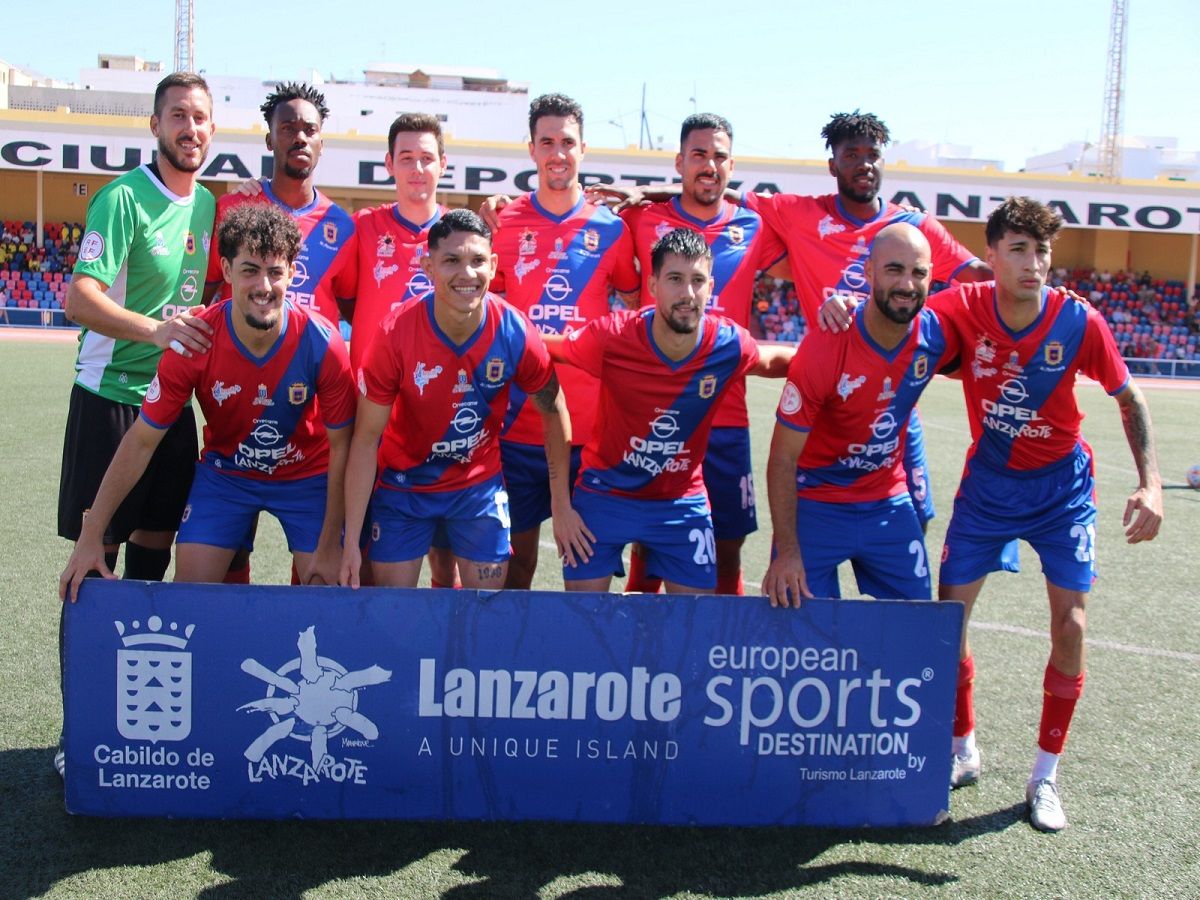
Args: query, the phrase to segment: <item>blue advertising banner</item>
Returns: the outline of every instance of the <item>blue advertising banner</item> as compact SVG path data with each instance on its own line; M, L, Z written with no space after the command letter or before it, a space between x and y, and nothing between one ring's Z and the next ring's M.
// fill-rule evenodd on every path
M66 803L72 813L108 816L540 820L717 825L924 825L937 823L947 811L951 732L962 609L957 603L810 600L799 610L771 609L765 598L585 594L189 585L88 580L66 612Z

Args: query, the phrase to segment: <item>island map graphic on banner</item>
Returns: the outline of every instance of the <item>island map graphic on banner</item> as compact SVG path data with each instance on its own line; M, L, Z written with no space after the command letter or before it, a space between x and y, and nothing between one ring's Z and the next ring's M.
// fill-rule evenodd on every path
M953 603L808 600L800 610L771 609L765 598L411 590L184 585L88 580L66 612L65 706L66 804L72 813L107 816L524 820L721 825L933 825L946 816L961 606Z

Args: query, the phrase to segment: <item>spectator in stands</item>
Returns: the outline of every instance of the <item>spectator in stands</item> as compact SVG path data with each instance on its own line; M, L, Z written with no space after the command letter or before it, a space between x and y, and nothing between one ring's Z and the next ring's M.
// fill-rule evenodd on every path
M1106 268L1097 276L1100 281L1107 283L1112 283L1112 275Z

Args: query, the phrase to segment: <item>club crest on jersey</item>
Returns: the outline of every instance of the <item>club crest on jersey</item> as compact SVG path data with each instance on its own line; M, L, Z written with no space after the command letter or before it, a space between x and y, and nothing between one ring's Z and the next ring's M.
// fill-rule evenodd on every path
M818 233L820 238L823 239L827 236L844 232L847 227L843 224L834 222L832 215L827 215L818 222Z
M259 383L256 398L252 401L252 405L257 406L268 407L273 406L273 400L269 397L267 385L264 383Z
M186 253L190 255L195 253L196 245L194 236L192 232L188 231L186 234L184 244Z
M377 244L377 257L382 259L394 257L395 252L395 241L391 234L384 234L379 237Z
M714 396L717 386L717 379L715 375L709 374L701 378L699 384L699 395L701 399L710 399Z
M226 387L223 381L217 381L213 383L212 391L212 395L218 406L222 406L224 401L241 392L241 385L233 385Z
M414 384L418 388L419 394L423 396L424 388L442 373L442 366L437 366L432 369L427 369L424 362L418 362L413 374Z
M290 404L295 405L302 405L307 401L308 397L309 389L307 384L303 382L296 382L289 385L288 392L288 399Z
M593 252L597 251L600 245L600 237L598 232L594 229L585 229L583 236L584 247L588 252Z
M837 392L844 402L848 400L851 394L865 383L867 377L862 375L852 378L847 373L842 373L836 388Z
M727 229L727 235L731 244L740 245L744 240L744 231L742 227L734 224L730 224Z
M335 222L326 222L323 226L323 234L325 242L331 244L336 244L338 236L338 228Z
M452 389L452 393L458 394L471 392L474 388L469 381L467 373L465 369L458 369L456 384Z
M1062 343L1058 341L1052 341L1047 343L1044 349L1044 357L1045 361L1048 366L1057 366L1061 364L1064 356L1064 347Z
M924 380L928 373L928 356L924 354L918 354L913 358L912 370L913 378L918 381Z
M487 361L485 372L485 376L489 382L494 383L500 382L504 378L505 367L504 360L499 358L493 358Z

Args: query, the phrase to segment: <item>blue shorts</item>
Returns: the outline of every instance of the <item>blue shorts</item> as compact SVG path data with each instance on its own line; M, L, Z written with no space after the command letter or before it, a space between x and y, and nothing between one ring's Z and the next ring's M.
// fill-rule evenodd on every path
M316 550L326 510L327 478L325 474L290 480L267 480L224 474L205 464L196 464L193 483L178 533L177 542L203 544L229 549L253 549L253 525L259 512L266 511L278 519L284 530L289 551L310 553Z
M955 499L953 514L946 534L939 580L948 585L968 584L996 570L1020 571L1015 555L1005 553L1007 543L1020 539L1026 540L1039 554L1046 579L1064 589L1088 592L1095 579L1095 487L1091 454L1079 446L1073 454L1060 462L1032 474L1001 472L970 460Z
M545 448L541 445L515 443L501 440L500 444L503 478L510 500L511 531L517 533L532 530L551 517L550 486ZM582 447L573 446L570 453L570 484L574 486L580 467Z
M711 507L715 537L719 540L733 540L742 538L757 530L757 525L749 429L738 427L713 428L703 463L703 476Z
M473 562L503 562L510 557L508 499L501 478L497 476L481 484L455 491L423 492L377 487L371 500L371 534L370 559L383 563L407 561L423 557L430 548L436 529L442 527L452 550L459 558Z
M936 516L936 511L929 480L928 464L922 424L916 406L911 411L908 427L904 461L904 467L908 490L919 521L923 527Z
M846 560L851 562L860 593L883 599L930 600L931 596L930 570L922 531L909 494L902 494L882 500L852 503L836 503L800 498L797 502L797 533L809 589L817 597L840 598L837 567Z
M664 579L673 583L702 590L710 590L716 587L715 541L707 498L703 495L673 500L632 499L578 488L574 495L573 505L595 537L594 553L590 560L573 568L563 565L564 582L625 574L621 554L627 544L636 541L644 548L646 575Z

